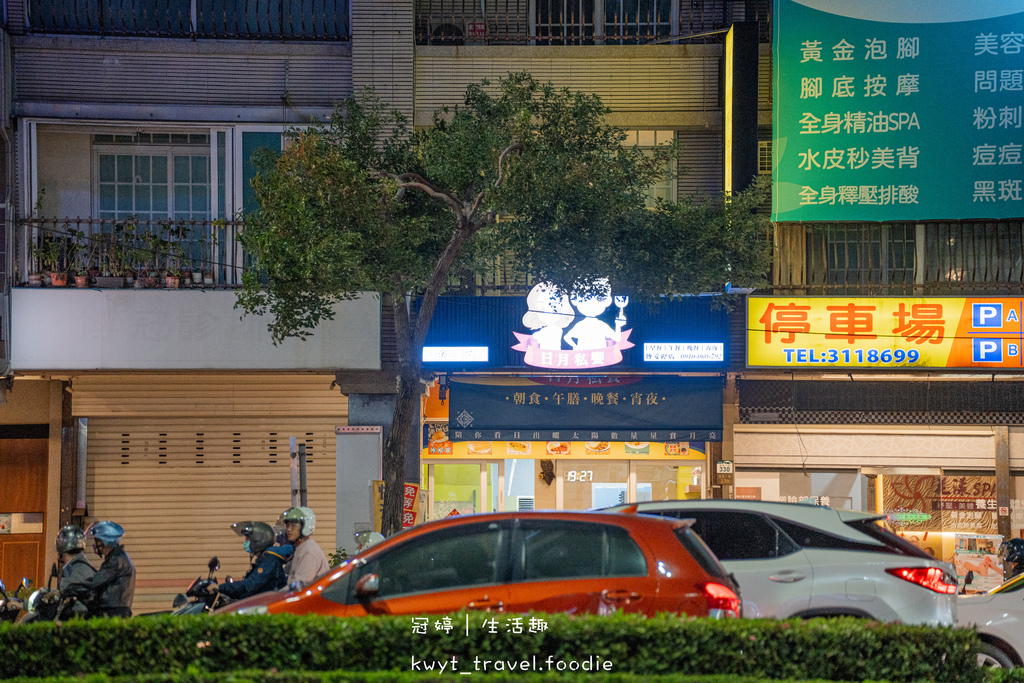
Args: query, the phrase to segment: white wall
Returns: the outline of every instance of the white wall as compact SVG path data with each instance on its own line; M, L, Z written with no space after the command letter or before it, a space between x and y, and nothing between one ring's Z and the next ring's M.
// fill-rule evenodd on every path
M335 320L323 323L309 340L290 339L275 347L266 326L270 319L250 316L240 319L241 311L234 309L236 294L232 291L121 290L16 288L12 290L11 360L14 371L103 370L135 369L170 370L201 369L308 369L313 370L380 369L380 304L373 294L336 304Z

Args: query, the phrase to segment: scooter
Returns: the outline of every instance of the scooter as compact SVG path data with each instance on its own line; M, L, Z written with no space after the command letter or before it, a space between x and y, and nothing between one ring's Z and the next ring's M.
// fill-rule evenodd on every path
M27 593L29 589L30 583L27 578L23 578L17 589L13 595L8 594L5 584L0 579L0 622L4 622L13 623L17 621L24 608L24 600L19 596Z
M184 594L178 594L174 599L171 614L176 615L185 615L209 613L233 601L219 592L209 593L208 587L219 583L213 573L219 569L219 560L216 556L211 558L208 564L209 573L207 578L197 577L188 587ZM188 598L192 598L191 602Z
M52 587L53 580L58 578L57 563L53 563L48 581L47 587L38 589L32 593L26 604L27 613L22 617L21 623L26 623L38 621L63 621L76 616L88 616L88 610L83 600L89 596L89 587L79 584L72 584L63 592Z

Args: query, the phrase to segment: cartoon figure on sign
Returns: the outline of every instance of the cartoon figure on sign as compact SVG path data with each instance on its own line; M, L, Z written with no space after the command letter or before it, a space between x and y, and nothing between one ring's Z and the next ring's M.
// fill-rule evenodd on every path
M562 350L561 342L563 329L573 322L575 315L567 296L560 293L548 283L538 283L530 292L527 297L528 310L523 317L523 325L534 331L532 335L542 350Z
M511 348L524 353L523 362L527 365L552 369L566 369L581 370L616 365L622 361L622 351L635 346L627 340L631 330L622 328L627 323L623 310L629 302L627 297L614 297L618 311L614 328L599 318L612 304L608 279L597 280L591 289L598 292L597 296L572 295L571 300L583 317L563 336L563 330L579 317L570 304L570 298L558 292L550 283L540 283L533 288L527 298L527 311L523 318L523 325L534 331L531 335L513 331L518 343ZM562 348L563 337L571 348Z
M606 311L613 301L607 279L603 279L596 282L598 291L591 295L572 294L571 303L585 318L576 324L564 337L567 343L575 350L594 350L607 348L609 340L613 345L620 342L622 329L626 322L623 310L628 303L628 297L615 297L614 301L618 309L614 329L598 317Z

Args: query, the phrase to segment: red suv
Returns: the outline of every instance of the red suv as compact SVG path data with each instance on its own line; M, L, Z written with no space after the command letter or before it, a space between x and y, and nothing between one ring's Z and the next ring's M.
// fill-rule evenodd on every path
M230 605L220 612L320 614L346 617L373 614L444 614L465 608L498 612L524 613L529 611L604 614L619 611L645 613L670 612L697 616L734 617L741 611L736 585L701 539L690 528L690 520L585 512L512 512L452 517L409 529L369 549L300 592L268 592Z

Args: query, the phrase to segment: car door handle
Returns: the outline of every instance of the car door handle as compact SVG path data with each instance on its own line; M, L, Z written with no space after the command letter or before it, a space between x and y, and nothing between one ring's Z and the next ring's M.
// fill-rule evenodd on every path
M614 601L629 601L641 599L641 594L628 590L606 590L602 592L602 597Z
M783 571L778 574L769 576L769 580L780 583L794 583L803 580L807 575L793 571Z
M466 605L468 609L476 610L501 612L504 608L504 603L500 600L492 600L486 595L481 598L470 602Z

